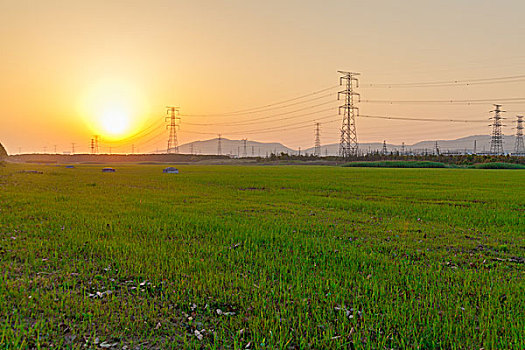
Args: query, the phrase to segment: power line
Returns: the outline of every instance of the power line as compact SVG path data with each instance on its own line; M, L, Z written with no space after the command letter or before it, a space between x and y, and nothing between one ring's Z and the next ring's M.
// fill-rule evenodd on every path
M490 84L511 83L525 81L525 75L517 75L513 76L497 77L491 78L487 78L464 80L435 81L427 82L418 82L396 83L372 83L366 84L362 87L377 88L400 88L423 87L441 87L461 85L475 85Z
M228 135L237 135L252 134L268 132L285 131L305 128L306 127L311 127L308 125L297 126L297 123L289 124L277 127L273 127L264 129L256 129L236 131L228 133ZM183 133L197 134L206 135L213 135L216 133L210 132L205 132L195 131L184 129ZM316 120L325 120L331 118L333 118L338 115L329 115L330 116L321 117ZM319 123L324 124L332 122L337 119L333 119L324 123Z
M260 106L258 107L254 107L235 111L218 113L204 114L184 114L183 116L203 117L208 116L230 116L238 114L250 113L259 113L255 111L282 104L289 102L294 101L308 97L333 89L339 85L337 85L318 90L304 95L289 99ZM322 97L326 97L332 94L328 94L328 95Z
M258 110L234 113L227 113L229 114L224 113L212 114L214 113L206 114L183 114L180 116L191 117L234 117L252 114L262 113L274 110L282 109L287 108L293 106L299 105L314 101L320 100L331 96L335 96L337 93L332 93L324 95L318 97L285 105L263 109Z
M416 121L440 122L450 122L467 123L471 123L480 122L484 123L486 122L482 120L478 120L456 119L446 119L428 118L424 118L402 117L387 116L365 115L360 115L360 118L365 118L382 119L393 120Z
M147 142L157 138L162 135L165 135L165 128L160 128L165 122L160 118L161 124L157 127L137 137L124 139L125 140L120 140L116 143L107 143L102 144L107 147L118 148L123 148L123 147L127 148L131 142L142 144L144 143L144 139L154 133L156 134L151 138L149 138Z
M261 120L271 119L299 112L331 103L335 103L332 101L328 101L328 102L291 111L285 113L275 114L268 116L258 118L250 119L250 121L234 123L197 123L185 122L185 125L198 126L211 126L209 125L218 126L236 126L256 124L260 124ZM279 118L279 121L292 119L299 118L306 116L320 113L336 109L332 107L307 113L303 113L299 115L283 118ZM274 122L272 119L267 122Z
M118 140L105 140L104 144L110 144L113 146L120 144L129 144L130 141L142 138L147 136L154 132L158 131L160 127L165 125L165 121L159 117L156 121L143 128L134 134Z
M511 98L498 98L482 99L460 100L362 100L359 102L368 103L402 104L469 104L486 103L495 101L499 101L509 103L514 103L518 102L520 103L525 102L525 97L515 97Z

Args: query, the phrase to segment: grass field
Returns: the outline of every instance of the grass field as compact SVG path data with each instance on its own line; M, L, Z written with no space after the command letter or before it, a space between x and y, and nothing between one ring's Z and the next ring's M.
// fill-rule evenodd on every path
M402 349L406 348L525 349L525 241L525 174L519 170L391 169L292 166L288 167L181 166L179 175L162 174L160 166L118 166L115 174L102 174L99 166L79 166L74 169L10 164L0 170L0 348L17 349L42 348L109 349L196 348L301 349L342 348ZM19 172L24 169L39 170L44 174Z

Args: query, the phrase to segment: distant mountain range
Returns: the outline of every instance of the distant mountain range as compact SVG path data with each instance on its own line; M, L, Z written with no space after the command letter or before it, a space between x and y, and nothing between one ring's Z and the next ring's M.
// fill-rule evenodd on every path
M427 150L430 154L434 149L436 141L441 152L473 152L475 142L476 144L476 153L487 152L490 150L490 135L475 135L451 140L435 140L421 141L414 144L404 146L406 151L423 152ZM280 143L268 143L253 141L246 141L246 150L243 140L234 140L221 138L221 154L235 156L265 156L273 153L277 154L282 152L290 154L298 154L299 150L288 147ZM191 142L179 146L179 152L185 154L206 154L213 155L218 154L218 138L208 140ZM360 143L359 148L365 152L370 151L381 151L383 146L383 142L376 142L372 143ZM338 155L339 149L339 144L321 145L321 154L332 156ZM513 152L515 141L515 136L504 136L504 148L505 152ZM402 145L386 143L388 152L393 151L402 151ZM314 151L314 147L301 150L301 154L312 154Z

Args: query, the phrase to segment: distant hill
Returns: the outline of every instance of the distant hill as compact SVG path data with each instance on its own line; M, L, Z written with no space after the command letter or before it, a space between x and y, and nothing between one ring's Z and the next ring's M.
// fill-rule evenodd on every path
M429 140L405 145L405 150L423 152L425 149L432 153L436 141L441 152L465 151L470 152L474 152L474 141L476 141L476 152L490 151L490 135L474 135L452 140ZM247 141L246 146L246 156L266 156L266 154L279 153L297 154L299 149L293 149L280 143L268 143L253 141ZM179 146L179 152L186 154L217 154L218 150L218 138L208 140L191 142ZM243 156L244 150L244 145L242 140L233 140L222 138L221 141L222 155ZM338 155L339 151L339 143L335 144L321 145L321 154L331 156ZM374 142L372 143L360 143L359 148L364 151L382 151L383 142ZM507 152L512 152L514 148L515 136L504 135L504 150ZM402 147L400 144L393 144L387 143L387 151L400 151ZM302 154L312 154L314 151L314 147L301 150Z
M432 152L435 146L436 141L441 152L448 152L461 151L474 152L474 141L476 141L476 152L488 152L490 149L490 135L475 135L451 140L431 140L421 141L414 144L405 144L405 150L410 151L421 152L425 150ZM364 151L382 151L383 142L377 142L375 143L360 143L359 148ZM514 150L515 140L515 136L509 135L504 136L503 144L505 152L511 152ZM322 154L334 155L338 154L339 144L330 144L321 146ZM401 151L402 145L398 144L392 144L387 142L387 151ZM305 152L312 153L314 149L313 147L305 150Z
M0 144L0 159L5 158L8 156L7 152L1 143Z
M279 143L266 143L254 141L246 141L246 156L261 156L263 157L272 153L280 153L282 152L292 154L296 153L296 151ZM207 154L218 155L218 138L202 141L196 141L179 146L179 152L185 154ZM232 140L225 138L221 138L221 155L242 156L244 155L244 144L243 140Z

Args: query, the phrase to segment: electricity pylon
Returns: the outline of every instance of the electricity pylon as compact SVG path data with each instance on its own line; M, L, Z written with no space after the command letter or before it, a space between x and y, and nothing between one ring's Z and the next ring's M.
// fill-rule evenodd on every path
M318 156L317 157L321 156L321 151L320 132L320 123L316 122L315 125L315 135L314 152L314 156Z
M339 107L339 114L341 114L341 110L343 110L343 117L341 131L341 138L339 155L346 158L352 156L356 156L358 153L358 145L355 120L359 113L358 109L354 104L354 97L357 96L359 102L359 94L354 91L354 82L356 87L358 87L358 80L356 77L360 73L356 73L341 71L338 72L343 75L340 78L340 85L343 85L343 80L345 83L345 90L338 92L338 101L341 95L344 95L344 104Z
M167 106L167 112L168 116L164 119L167 121L169 120L169 124L165 127L170 131L167 147L167 153L175 152L173 153L179 153L178 145L177 132L177 127L179 126L176 121L180 120L179 113L179 107L173 107Z
M504 154L503 143L503 134L501 129L502 125L501 120L504 119L501 115L504 111L500 110L501 106L502 105L494 104L495 108L492 112L494 112L494 116L490 118L494 121L491 125L493 128L491 136L490 153L492 154L499 155Z
M516 155L525 155L525 147L523 137L523 116L517 116L516 137L515 143L515 147L514 151Z

